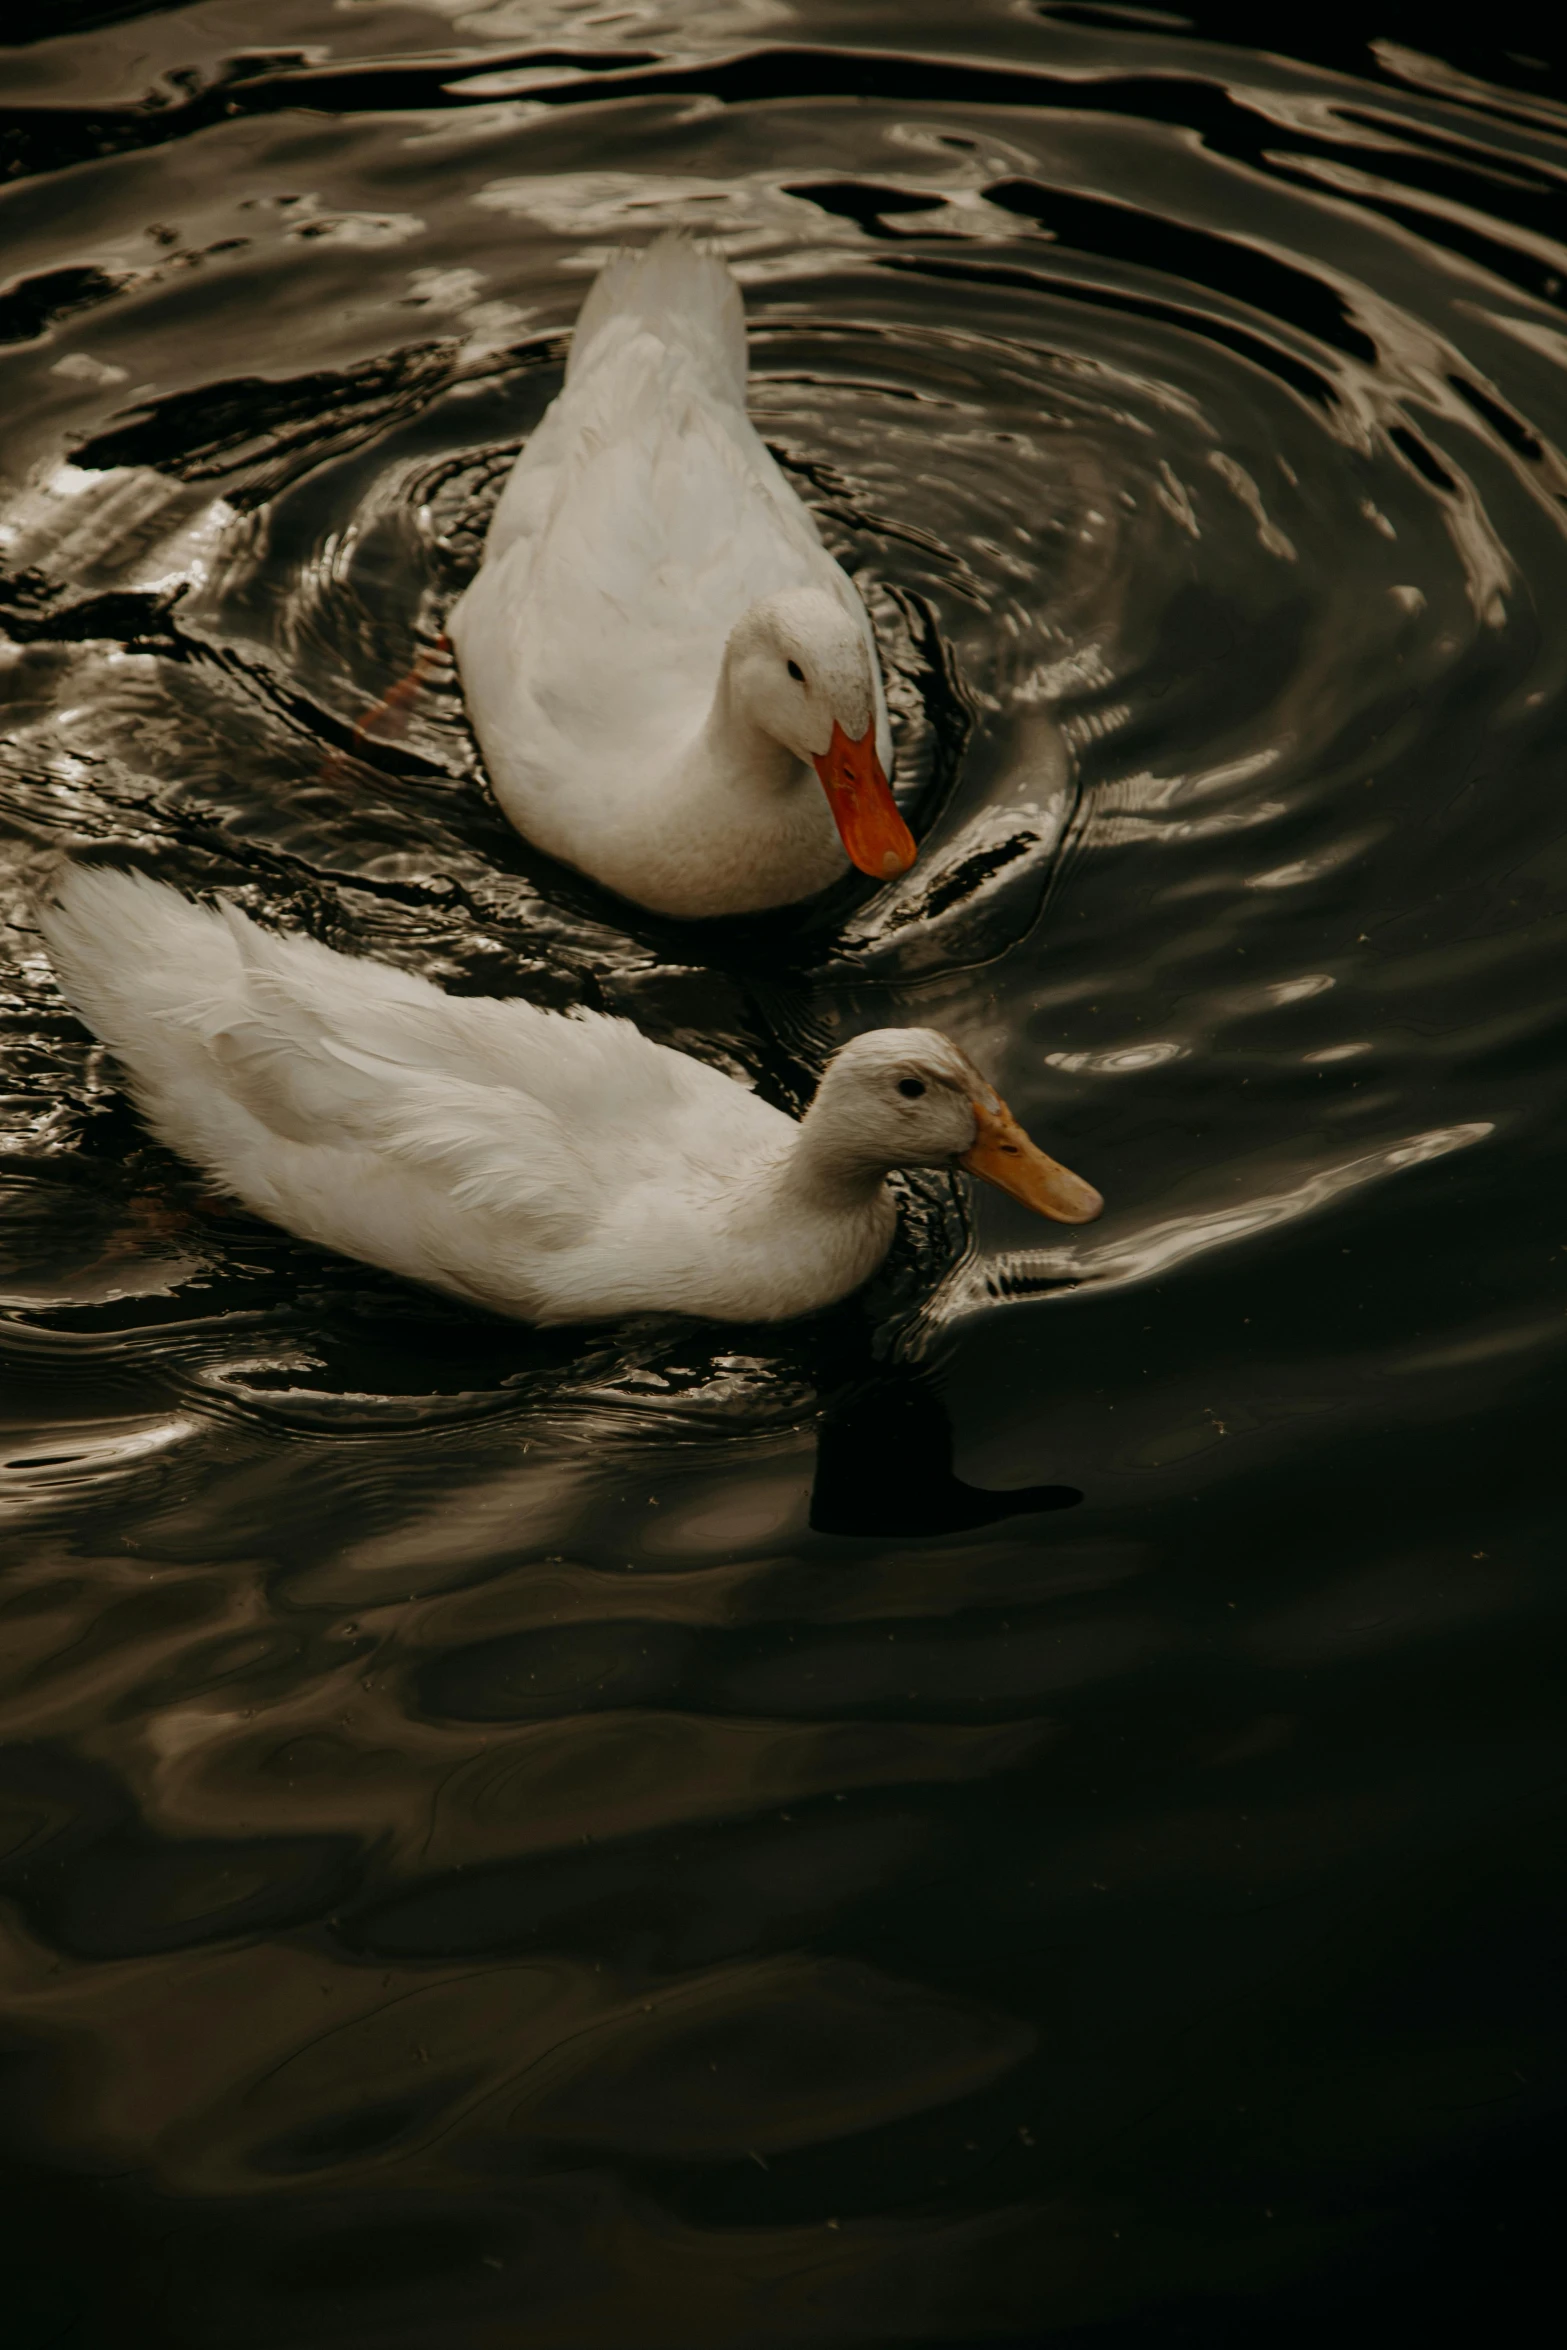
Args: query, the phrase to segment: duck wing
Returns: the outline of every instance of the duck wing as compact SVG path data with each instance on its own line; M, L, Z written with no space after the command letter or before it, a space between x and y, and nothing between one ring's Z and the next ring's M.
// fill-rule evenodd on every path
M264 932L230 904L220 910L246 971L247 1019L226 1021L228 1063L251 1070L250 1082L271 1087L270 1115L311 1125L316 1117L345 1119L356 1134L382 1113L377 1095L406 1097L430 1083L430 1102L487 1101L497 1115L547 1117L569 1156L611 1157L629 1181L646 1181L649 1170L684 1155L706 1129L754 1111L770 1127L777 1119L736 1079L644 1036L631 1021L583 1009L558 1014L517 999L453 997L423 978L370 959L346 956L308 939Z
M748 363L743 301L726 263L673 230L640 251L617 255L598 273L577 319L567 363L565 385L520 452L490 523L483 556L486 567L500 560L516 542L535 540L555 507L561 487L561 469L583 440L600 441L614 429L616 409L627 388L660 383L672 373L681 376L717 414L750 430L745 408ZM740 434L740 451L754 461L754 452Z
M126 1067L138 1103L158 1134L251 1206L294 1229L424 1278L441 1278L454 1249L470 1255L476 1231L501 1218L512 1249L558 1250L584 1243L640 1186L683 1183L777 1143L778 1116L731 1078L645 1038L630 1023L596 1014L550 1014L524 1002L450 997L420 977L301 938L266 933L231 905L206 909L140 874L73 868L38 919L66 994Z
M463 1016L470 1008L406 973L336 953L307 939L271 937L231 906L208 910L141 875L80 868L70 871L39 921L66 994L125 1067L140 1107L159 1135L253 1208L313 1237L387 1261L387 1246L367 1242L355 1219L425 1216L438 1199L467 1210L502 1209L540 1248L580 1239L607 1207L605 1184L592 1181L568 1123ZM532 1007L474 1006L532 1020Z
M712 396L744 410L748 363L744 307L738 286L726 263L679 229L665 231L644 248L616 255L601 269L579 313L567 366L567 385L578 385L620 338L645 330L686 352Z

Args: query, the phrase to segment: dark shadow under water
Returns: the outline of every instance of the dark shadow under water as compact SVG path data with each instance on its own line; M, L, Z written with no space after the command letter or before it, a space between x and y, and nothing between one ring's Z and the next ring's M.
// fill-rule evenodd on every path
M622 18L575 0L284 0L253 28L205 4L64 10L5 32L0 154L1 915L0 2234L7 2350L154 2340L172 2350L750 2350L771 2344L1254 2344L1522 2333L1553 2273L1564 2093L1560 1500L1567 637L1565 93L1536 31L1334 26L1002 0L649 0ZM52 984L30 893L61 852L120 859L464 991L615 1010L798 1108L837 1042L884 1021L948 1028L1110 1207L1076 1235L920 1177L885 1272L836 1313L788 1329L643 1322L538 1334L425 1297L226 1210L149 1138ZM572 318L604 252L674 222L717 239L745 285L757 420L875 617L919 865L762 922L681 927L627 908L521 843L492 804L439 639L513 457L558 387Z

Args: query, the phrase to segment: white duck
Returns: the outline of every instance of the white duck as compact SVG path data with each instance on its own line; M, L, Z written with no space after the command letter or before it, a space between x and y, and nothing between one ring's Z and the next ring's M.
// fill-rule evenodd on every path
M1100 1213L1099 1195L1035 1148L961 1050L932 1030L885 1030L859 1037L836 1055L803 1122L766 1105L742 1084L603 1015L547 1013L523 1002L449 997L421 977L258 928L231 905L212 911L141 875L71 868L39 921L66 996L122 1063L149 1125L253 1211L312 1241L502 1312L545 1324L663 1309L737 1320L792 1318L838 1300L870 1276L889 1248L897 1215L885 1178L893 1167L964 1165L1050 1217L1077 1224Z
M550 853L645 907L681 918L735 914L796 902L841 876L847 859L879 879L907 870L916 848L889 791L890 732L874 637L864 605L746 416L746 337L740 290L722 260L673 232L605 267L579 314L564 386L517 459L489 528L482 565L448 621L470 713L500 806L518 830Z

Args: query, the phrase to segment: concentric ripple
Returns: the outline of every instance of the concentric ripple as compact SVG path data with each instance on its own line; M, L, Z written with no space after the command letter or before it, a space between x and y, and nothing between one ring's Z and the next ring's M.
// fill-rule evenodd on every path
M1567 705L1567 108L1527 54L1439 58L1384 40L1310 64L1151 12L1069 5L293 0L250 51L220 8L157 9L9 48L0 139L4 913L4 1513L17 1538L0 1582L0 2021L19 2062L2 2123L42 2201L23 2286L58 2335L143 2293L171 2341L403 2346L961 2341L1142 2320L1219 2342L1387 2305L1398 2327L1498 2213L1526 2240L1563 2067L1548 1925L1560 1888L1556 1403L1562 1352L1561 750ZM150 1141L55 989L28 909L60 852L109 854L466 991L609 1008L798 1106L836 1042L885 1021L945 1027L1110 1206L1083 1234L913 1179L894 1258L861 1300L788 1330L641 1323L542 1335L466 1313L232 1213ZM498 815L441 641L511 461L559 387L570 324L605 253L675 223L716 241L746 288L756 419L876 619L917 866L753 923L678 926L633 910L534 851ZM113 2228L167 2246L159 2274L77 2272L81 2178L113 2179Z

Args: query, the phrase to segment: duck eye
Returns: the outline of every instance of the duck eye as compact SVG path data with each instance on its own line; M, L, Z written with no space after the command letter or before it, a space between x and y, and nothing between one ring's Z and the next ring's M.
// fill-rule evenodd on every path
M925 1083L917 1078L907 1077L898 1081L898 1092L907 1099L915 1099L923 1096L927 1090Z
M787 661L788 672L794 680L803 684L805 682L803 668L792 658Z

